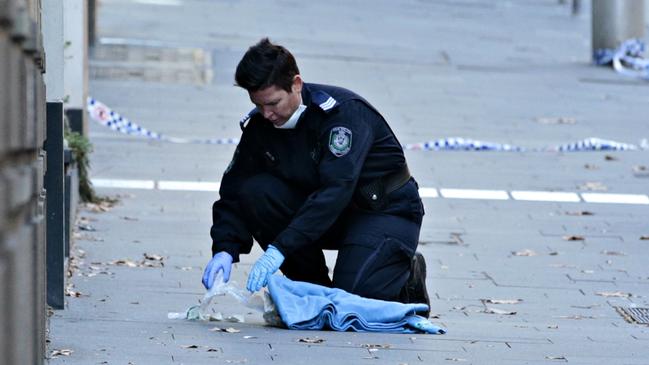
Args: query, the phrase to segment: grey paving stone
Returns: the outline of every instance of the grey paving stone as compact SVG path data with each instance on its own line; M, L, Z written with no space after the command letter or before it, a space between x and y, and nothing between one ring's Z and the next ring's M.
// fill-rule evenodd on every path
M378 363L545 364L567 362L573 364L646 364L648 327L629 325L615 312L613 305L647 305L649 276L644 260L649 248L639 237L648 234L649 209L640 205L427 199L420 250L428 258L428 284L435 322L448 327L448 335L434 336L289 331L265 327L260 316L241 309L233 299L218 298L218 308L225 313L245 313L247 323L231 323L240 333L209 332L212 327L227 324L167 320L166 314L196 304L203 294L199 278L210 254L210 207L217 193L99 189L102 194L123 194L120 204L107 213L80 212L97 231L81 233L74 246L86 252L70 282L82 297L67 297L67 307L50 318L50 348L73 348L73 356L51 359L50 364L247 363ZM386 116L404 144L455 136L539 148L572 142L593 136L635 144L649 135L646 119L646 84L623 78L609 69L590 66L588 2L582 16L570 17L568 7L545 1L388 2L217 2L186 0L181 8L128 1L103 1L98 20L99 37L152 41L167 48L201 48L213 56L214 84L198 86L179 83L118 80L90 80L90 94L143 127L178 137L239 137L238 119L252 107L244 91L231 85L237 61L250 44L267 35L294 51L306 80L350 87L365 96ZM633 175L633 165L647 165L646 151L563 153L526 151L517 153L405 151L411 170L421 187L584 192L580 185L600 181L610 193L648 194L646 179ZM235 146L183 145L147 141L120 135L91 122L92 175L97 178L196 181L219 181ZM163 255L164 268L105 265L116 259L142 260L144 253ZM260 250L256 248L233 269L233 280L242 283ZM485 314L483 299L523 299L519 304L488 304L494 308L516 311L516 315ZM543 124L538 118L574 117L575 124ZM632 292L632 297L603 297L597 292ZM362 344L390 344L390 348L369 352ZM299 338L320 336L323 344L298 343ZM538 255L522 258L511 253L531 249ZM584 235L585 241L564 241L563 235ZM592 211L592 216L566 215L578 211ZM326 28L313 19L327 19ZM326 252L330 265L336 253ZM623 252L625 257L602 252Z

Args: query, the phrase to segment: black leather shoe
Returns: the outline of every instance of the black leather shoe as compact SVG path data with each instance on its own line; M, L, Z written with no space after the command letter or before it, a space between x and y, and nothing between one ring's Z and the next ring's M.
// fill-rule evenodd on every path
M416 252L411 262L411 272L409 278L401 292L400 298L403 303L423 303L427 304L429 309L424 312L417 312L418 315L428 318L430 314L430 300L426 286L426 265L424 256L420 253Z

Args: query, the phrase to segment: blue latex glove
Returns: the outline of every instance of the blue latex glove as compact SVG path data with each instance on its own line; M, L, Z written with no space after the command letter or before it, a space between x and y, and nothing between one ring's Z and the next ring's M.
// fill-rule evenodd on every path
M224 282L228 282L230 275L233 259L233 257L228 253L224 251L216 253L207 265L204 271L202 282L205 288L209 290L213 286L216 275L220 270L223 270L223 276Z
M433 334L445 334L446 330L445 329L435 325L426 318L416 315L410 315L405 318L409 326L416 329L426 333Z
M266 251L255 263L249 275L246 288L251 292L256 292L267 285L269 277L277 271L278 271L285 258L283 254L278 249L272 245L269 245Z

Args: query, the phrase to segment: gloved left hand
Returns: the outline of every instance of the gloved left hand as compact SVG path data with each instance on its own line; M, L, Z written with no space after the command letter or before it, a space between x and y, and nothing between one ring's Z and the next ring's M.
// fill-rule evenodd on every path
M266 251L255 263L249 275L246 288L251 292L255 292L266 286L271 275L278 271L285 258L283 254L278 249L272 245L269 245Z

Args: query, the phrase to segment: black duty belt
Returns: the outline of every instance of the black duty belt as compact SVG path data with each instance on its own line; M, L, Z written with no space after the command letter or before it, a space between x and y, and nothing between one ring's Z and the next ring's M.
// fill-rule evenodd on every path
M407 182L408 182L411 176L410 172L407 165L404 165L401 169L395 172L389 174L382 178L385 187L385 191L386 195L398 189L403 186Z

